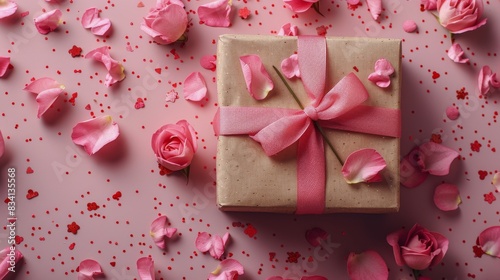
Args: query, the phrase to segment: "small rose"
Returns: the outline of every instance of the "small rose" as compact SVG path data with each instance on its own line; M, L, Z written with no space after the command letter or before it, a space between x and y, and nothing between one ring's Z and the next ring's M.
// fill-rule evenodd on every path
M392 247L396 263L400 266L406 265L415 270L424 270L439 263L443 258L447 251L449 242L447 238L439 233L431 232L416 223L410 231L404 230L400 230L390 234L387 237L387 241Z
M458 34L477 29L478 28L486 23L488 19L481 19L482 14L484 9L482 0L438 0L437 3L438 16L441 25L446 28L452 33Z
M183 3L179 1L163 0L158 0L155 8L151 9L141 25L142 30L153 38L156 43L161 44L170 44L178 41L182 41L186 39L185 34L188 22L187 14L183 7Z
M174 124L168 124L163 126L154 133L152 137L152 148L157 158L159 164L170 171L178 171L186 168L190 165L196 151L197 147L195 132L192 126L185 120L181 120Z

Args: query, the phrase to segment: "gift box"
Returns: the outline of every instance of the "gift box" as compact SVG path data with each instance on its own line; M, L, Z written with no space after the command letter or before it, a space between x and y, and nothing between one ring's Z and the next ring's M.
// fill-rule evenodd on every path
M217 204L222 211L239 211L293 213L297 211L298 195L298 144L295 143L273 156L266 155L261 144L253 140L248 134L230 135L219 133L217 151ZM223 35L219 37L217 49L217 78L219 107L235 108L236 112L243 107L299 109L298 104L272 67L280 68L282 60L297 52L298 37L257 35ZM332 129L325 128L324 132L340 158L344 160L354 151L365 148L373 148L382 155L388 165L381 173L383 181L375 183L348 184L341 173L342 165L334 154L325 143L324 155L311 159L312 166L325 159L324 209L320 212L327 213L342 212L373 213L397 212L399 208L399 138L340 129ZM368 92L369 97L362 105L391 109L399 112L400 104L401 72L401 41L396 39L326 37L326 73L325 90L327 91L337 84L342 78L351 73L357 76ZM256 100L248 92L240 62L240 57L252 54L259 55L274 84L274 88L264 100ZM367 79L374 70L375 62L382 58L386 59L396 68L388 88L381 88ZM292 78L287 81L303 105L311 102L306 92L302 79ZM243 125L255 121L251 118L239 117L236 126ZM388 122L392 129L400 131L399 114L397 120ZM222 123L229 116L219 115Z

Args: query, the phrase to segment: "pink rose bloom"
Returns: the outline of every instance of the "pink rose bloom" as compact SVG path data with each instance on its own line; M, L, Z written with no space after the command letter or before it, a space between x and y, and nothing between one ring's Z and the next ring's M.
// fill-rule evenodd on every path
M158 0L155 8L151 9L148 15L144 19L143 23L141 25L141 30L142 30L153 38L156 43L161 44L170 44L177 41L186 39L185 38L184 34L186 30L188 22L187 14L183 7L182 1Z
M301 13L306 11L315 3L319 1L320 0L283 0L285 5L294 12L297 13Z
M431 232L416 223L409 231L405 230L400 230L396 232L392 233L387 236L387 241L392 247L396 263L400 266L406 265L415 270L423 270L440 263L447 251L449 242L447 238L439 233Z
M486 24L487 20L481 18L484 9L482 0L437 0L437 7L439 19L442 26L446 28L452 33L458 34L477 29L482 25Z
M152 137L152 148L157 158L159 164L171 171L176 171L181 170L189 166L197 149L197 143L194 128L185 120L181 120L174 124L168 124L163 126L154 133Z

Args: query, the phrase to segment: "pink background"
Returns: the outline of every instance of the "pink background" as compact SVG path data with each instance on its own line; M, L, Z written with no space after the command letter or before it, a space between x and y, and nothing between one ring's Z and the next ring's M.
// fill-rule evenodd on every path
M332 279L347 279L346 261L349 253L375 250L381 254L390 269L390 279L412 279L411 270L396 265L385 235L403 227L409 228L416 223L447 236L451 246L441 264L422 273L434 279L493 279L498 277L499 260L489 256L475 257L472 248L480 231L500 223L498 194L490 182L498 167L498 92L487 99L477 97L477 74L486 63L499 72L499 1L485 1L485 15L489 22L478 30L455 36L455 41L461 44L470 63L457 65L445 54L451 44L450 37L430 12L420 10L420 1L382 0L385 8L378 23L372 19L365 4L354 11L348 9L345 1L320 1L323 18L312 10L298 15L284 7L282 1L233 1L232 26L228 28L214 28L200 24L196 11L198 6L210 1L185 1L190 21L187 44L157 45L138 27L155 0L143 0L145 7L137 7L139 1L66 1L53 5L40 1L18 0L18 13L13 18L0 21L0 56L9 56L14 67L6 77L0 78L0 128L5 139L6 153L0 160L1 198L6 198L7 168L17 168L17 222L18 248L26 257L17 267L16 279L77 279L76 269L82 260L89 258L99 261L106 279L137 279L136 259L150 255L154 259L157 279L205 279L219 262L209 255L198 252L193 243L199 231L222 235L227 231L232 235L224 256L237 259L245 267L245 275L238 279L262 279L274 275L297 279L302 275L322 275ZM339 215L307 216L243 213L223 213L216 209L214 196L216 140L212 132L211 121L217 107L215 72L201 68L199 61L203 55L215 54L217 36L227 33L252 34L274 34L287 22L297 24L300 34L317 34L316 27L326 26L328 36L357 36L403 38L402 139L401 155L405 154L415 145L429 140L433 134L439 135L445 145L459 151L461 158L453 163L450 176L431 177L417 189L402 188L400 213L387 215ZM181 176L160 176L150 145L151 134L164 124L176 122L181 119L187 119L197 131L199 148L192 165L189 183ZM106 114L111 115L120 127L121 134L117 140L90 157L70 139L72 126L81 121ZM111 45L111 56L124 64L127 76L125 80L107 89L103 83L106 71L102 65L80 57L72 58L68 51L74 45L81 47L84 54L97 47ZM37 119L35 95L22 90L32 78L51 77L65 85L67 91L41 119ZM433 189L443 181L459 186L463 202L457 211L443 212L435 207L432 200ZM92 6L102 9L101 17L111 18L113 33L105 40L82 28L79 20L84 10ZM149 235L149 225L158 214L167 215L172 226L178 228L178 235L167 243L168 250L163 251L156 247ZM199 104L182 99L182 82L192 71L200 71L208 82L208 99ZM62 9L64 22L57 31L46 35L39 34L34 27L33 17L56 7ZM320 250L309 245L304 238L305 230L319 226L331 234L326 247ZM455 122L446 118L445 108L456 105L462 114ZM418 24L418 33L404 33L402 23L410 18ZM175 103L165 103L165 95L173 89L180 94ZM246 21L238 17L238 10L244 6L252 12ZM3 225L0 231L0 245L6 247L8 232ZM67 225L75 222L81 227L76 235L67 231ZM137 97L144 98L145 108L134 109ZM0 214L0 219L6 222L7 204L3 204ZM25 197L30 188L40 195L30 200ZM96 211L89 211L86 204L93 202L100 206ZM74 92L78 93L74 107L67 101ZM464 99L459 98L456 92L463 88L468 94ZM118 201L112 197L118 190L123 195ZM488 203L486 193L497 199ZM27 11L29 15L21 19L20 13Z

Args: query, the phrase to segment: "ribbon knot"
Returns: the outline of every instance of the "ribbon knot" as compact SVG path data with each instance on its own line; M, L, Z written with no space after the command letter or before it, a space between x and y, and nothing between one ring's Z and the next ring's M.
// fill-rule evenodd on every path
M304 112L311 120L316 121L319 119L318 112L316 108L311 105L308 105L304 110Z

